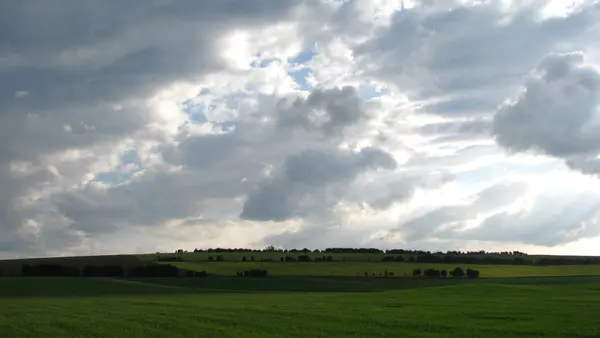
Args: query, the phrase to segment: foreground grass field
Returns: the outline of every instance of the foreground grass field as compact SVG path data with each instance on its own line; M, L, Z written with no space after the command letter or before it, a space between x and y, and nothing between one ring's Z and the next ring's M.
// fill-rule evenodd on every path
M357 276L358 273L362 277L366 271L371 277L374 272L377 276L387 270L393 272L395 276L411 276L413 269L425 269L430 268L450 270L457 266L479 270L482 278L509 277L558 276L575 276L600 275L600 265L547 266L496 265L445 264L413 263L379 262L358 262L284 263L250 262L170 262L166 263L182 268L197 271L206 271L212 274L235 276L236 272L251 269L267 269L272 276Z
M0 278L0 337L378 337L597 337L600 329L600 277L568 277L564 278L538 278L492 279L465 282L441 281L436 284L420 284L416 280L397 282L395 290L372 292L292 292L207 290L209 279L161 279L127 280L69 278ZM216 285L243 289L245 284L233 285L235 278L214 279ZM313 281L313 289L318 290L320 285L341 285L329 278ZM263 279L263 287L272 288Z

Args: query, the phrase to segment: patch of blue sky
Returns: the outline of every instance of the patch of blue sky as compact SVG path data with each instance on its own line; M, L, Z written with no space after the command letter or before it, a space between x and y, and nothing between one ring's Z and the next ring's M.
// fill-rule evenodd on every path
M309 84L308 79L312 73L312 70L309 68L302 68L287 72L292 78L299 86L302 90L310 90L313 86Z
M288 63L295 65L305 64L311 61L314 57L316 55L315 46L313 45L312 49L304 50L302 51L295 56L288 59Z
M208 121L205 114L205 108L203 104L194 103L193 99L182 102L184 112L189 116L191 122L200 124Z
M312 73L311 68L307 64L312 61L316 54L314 43L311 49L304 50L295 55L287 60L291 68L288 73L299 86L303 90L310 90L313 86L309 84L308 79Z
M378 89L377 87L369 85L360 85L358 90L359 96L365 100L369 100L374 99L380 97L384 95L388 92L384 89Z
M118 185L127 181L133 177L136 173L142 170L140 161L139 156L136 150L130 150L123 153L116 168L111 171L101 172L96 173L93 180L101 182L110 185Z

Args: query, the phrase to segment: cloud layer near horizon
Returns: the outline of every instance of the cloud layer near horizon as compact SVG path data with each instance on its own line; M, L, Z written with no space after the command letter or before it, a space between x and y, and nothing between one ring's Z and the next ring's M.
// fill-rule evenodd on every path
M568 8L559 1L402 1L398 0L210 1L88 1L81 3L52 1L0 2L0 257L138 252L214 246L241 247L285 246L290 247L366 246L430 249L489 249L599 255L600 155L600 56L594 42L600 31L600 4L596 1L576 1Z

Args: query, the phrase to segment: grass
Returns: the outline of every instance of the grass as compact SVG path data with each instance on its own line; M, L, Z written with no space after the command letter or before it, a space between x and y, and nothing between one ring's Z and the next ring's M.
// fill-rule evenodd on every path
M275 292L265 291L239 292L215 292L204 289L210 279L150 279L133 281L75 278L0 278L0 336L5 337L264 337L547 337L596 337L600 329L600 277L568 277L564 278L524 278L487 280L431 285L420 284L416 281L395 284L396 289L376 292ZM332 278L320 278L321 285L341 285ZM223 283L236 278L213 278L218 285L232 287ZM379 279L369 278L360 283L380 283Z
M569 276L600 275L600 265L544 266L509 265L485 265L451 264L409 263L383 262L349 262L291 263L247 262L166 262L170 264L186 269L197 271L206 271L211 274L235 276L236 272L251 269L267 269L272 276L353 276L359 275L364 276L364 271L372 276L372 272L378 275L386 270L393 272L395 276L410 276L415 268L425 269L430 268L450 270L457 266L479 270L482 278L513 277L556 276Z

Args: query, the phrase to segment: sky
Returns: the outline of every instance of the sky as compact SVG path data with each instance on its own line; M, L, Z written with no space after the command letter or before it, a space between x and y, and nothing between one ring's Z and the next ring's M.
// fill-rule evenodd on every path
M214 247L285 248L366 247L436 250L518 250L530 253L600 255L600 44L600 1L527 0L226 0L82 0L0 1L0 258L152 252Z

